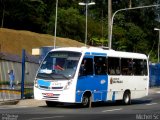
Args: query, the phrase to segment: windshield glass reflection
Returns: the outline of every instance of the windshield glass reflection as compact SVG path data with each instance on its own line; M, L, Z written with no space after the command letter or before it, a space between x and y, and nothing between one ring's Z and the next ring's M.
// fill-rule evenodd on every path
M50 52L44 60L41 65L37 75L37 78L44 79L50 79L54 80L61 79L70 79L74 77L74 73L75 74L79 59L80 59L81 53L77 52L58 51L54 51L56 52Z

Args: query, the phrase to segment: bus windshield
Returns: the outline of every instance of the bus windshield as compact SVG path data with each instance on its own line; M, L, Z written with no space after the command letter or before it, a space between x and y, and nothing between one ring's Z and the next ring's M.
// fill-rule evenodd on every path
M55 52L50 52L43 61L37 74L37 78L41 79L52 80L62 79L64 80L68 79L68 80L74 77L74 73L75 74L79 59L80 59L81 53L77 52L61 51L53 51Z

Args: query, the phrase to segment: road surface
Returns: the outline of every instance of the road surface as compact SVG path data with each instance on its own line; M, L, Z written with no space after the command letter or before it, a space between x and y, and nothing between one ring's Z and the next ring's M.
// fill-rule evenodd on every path
M100 103L94 104L92 108L85 108L79 107L81 106L67 104L54 107L47 107L45 104L36 106L31 106L26 104L24 105L6 105L0 106L0 114L1 114L0 118L3 120L160 120L160 89L156 90L149 94L150 95L139 100L133 100L131 105L129 105L125 106L121 104L106 102L108 103Z

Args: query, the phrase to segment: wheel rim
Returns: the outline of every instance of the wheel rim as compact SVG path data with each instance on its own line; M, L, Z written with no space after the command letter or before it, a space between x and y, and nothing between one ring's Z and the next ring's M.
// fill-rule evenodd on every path
M123 100L124 104L127 104L125 105L130 104L130 94L129 93L125 93L124 95L124 99Z
M124 100L127 105L129 102L129 95L126 95L125 100Z

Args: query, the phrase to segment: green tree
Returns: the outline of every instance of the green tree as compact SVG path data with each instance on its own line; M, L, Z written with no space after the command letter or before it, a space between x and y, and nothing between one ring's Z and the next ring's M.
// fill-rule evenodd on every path
M43 32L41 28L44 24L43 16L44 14L45 7L46 7L42 0L2 0L5 7L4 22L3 26L8 28L17 29L24 29L33 31L42 32Z
M130 51L140 52L148 54L150 53L151 60L157 60L157 55L158 33L153 29L156 27L160 28L160 6L155 8L150 8L140 9L134 10L122 11L117 14L114 19L113 32L113 49L117 50ZM1 26L8 28L15 29L21 29L28 30L40 33L45 33L54 34L55 8L56 4L55 0L0 0L0 14ZM58 13L57 36L71 38L79 41L84 42L85 32L85 6L79 6L78 3L81 2L91 2L91 0L58 0L59 4L58 5ZM92 0L97 3L93 6L89 6L88 11L88 44L97 46L102 45L107 45L108 40L108 7L107 9L108 0ZM112 0L112 4L113 12L117 11L116 10L129 7L129 0ZM132 0L132 7L143 6L155 4L160 4L160 0Z
M84 34L84 30L83 32L85 25L84 23L85 19L85 18L79 15L79 13L77 9L71 8L66 9L60 8L58 10L58 16L57 20L58 18L57 25L57 34L58 36L67 37L79 40L81 40L81 39ZM54 26L55 18L55 14L53 14L50 19L50 22L48 24L48 33L53 34L54 32Z

